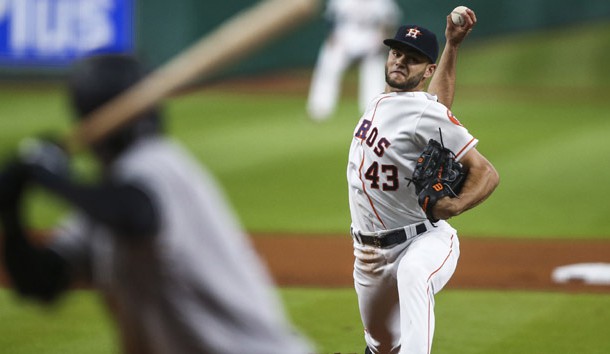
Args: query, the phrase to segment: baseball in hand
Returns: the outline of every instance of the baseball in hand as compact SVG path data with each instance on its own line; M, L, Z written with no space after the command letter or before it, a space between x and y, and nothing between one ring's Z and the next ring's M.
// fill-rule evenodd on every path
M466 23L465 22L463 15L466 16L466 12L467 8L466 6L459 6L452 10L451 14L451 18L453 23L458 26L462 26Z

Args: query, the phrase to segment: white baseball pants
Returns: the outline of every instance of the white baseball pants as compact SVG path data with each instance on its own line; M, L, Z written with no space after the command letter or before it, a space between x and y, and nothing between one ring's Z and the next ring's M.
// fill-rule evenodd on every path
M435 228L392 248L382 249L354 242L354 275L355 289L357 293L361 317L365 330L365 341L373 353L410 354L430 354L435 325L434 306L434 295L444 287L455 271L459 256L459 242L456 231L447 222L439 221Z

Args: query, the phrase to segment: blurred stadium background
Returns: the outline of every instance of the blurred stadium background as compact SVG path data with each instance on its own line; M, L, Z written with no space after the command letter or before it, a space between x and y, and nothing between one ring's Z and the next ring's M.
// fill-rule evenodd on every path
M497 192L484 205L454 220L463 237L610 241L607 201L610 197L608 158L610 154L610 2L606 0L557 0L447 1L399 0L406 22L424 24L440 35L444 28L444 16L458 4L474 8L480 21L460 53L455 113L481 141L480 148L499 169L503 180ZM169 131L191 149L219 178L247 230L253 233L294 233L343 238L349 222L345 189L345 163L350 135L358 115L355 96L356 74L346 76L342 102L335 115L325 124L312 124L305 113L305 100L310 72L329 25L319 16L279 37L249 57L201 83L203 88L171 99L167 105ZM62 97L61 79L74 59L92 52L134 52L155 69L235 13L257 1L145 0L0 0L0 156L10 154L19 140L34 133L67 131L69 114ZM610 311L610 295L512 291L446 289L437 299L438 317L435 353L475 354L480 353L586 353L610 353L610 340L606 332ZM89 291L76 291L49 312L18 302L4 289L0 293L0 351L4 353L107 353L112 351L112 327ZM321 354L362 352L361 328L352 289L282 288L281 292L293 321L317 343ZM30 223L35 228L47 228L62 212L61 202L34 192ZM85 172L93 168L85 158L76 162Z
M252 0L236 0L220 2L193 0L178 0L170 2L157 0L1 0L0 5L0 67L4 76L39 78L43 76L60 75L74 58L91 52L124 51L138 53L152 68L160 65L234 14L257 2ZM610 2L602 0L584 0L577 3L566 0L521 0L503 1L465 0L460 3L476 10L479 20L472 39L486 39L520 32L573 26L587 22L606 21L610 15ZM239 74L256 74L261 72L312 66L316 58L319 46L329 26L320 15L308 23L270 43L251 58L218 74L224 77ZM451 11L458 3L447 0L428 1L420 0L396 0L403 10L405 23L417 23L425 25L440 35L444 32L444 19L442 15Z

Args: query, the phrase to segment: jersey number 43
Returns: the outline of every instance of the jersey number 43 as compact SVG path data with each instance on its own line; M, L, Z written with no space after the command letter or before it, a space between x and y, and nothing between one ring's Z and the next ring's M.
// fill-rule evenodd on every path
M385 164L379 164L376 160L366 169L364 176L366 179L370 181L370 187L373 189L380 189L380 179L382 178L385 180L381 182L381 187L383 191L394 191L398 189L399 185L398 173L398 169L395 165Z

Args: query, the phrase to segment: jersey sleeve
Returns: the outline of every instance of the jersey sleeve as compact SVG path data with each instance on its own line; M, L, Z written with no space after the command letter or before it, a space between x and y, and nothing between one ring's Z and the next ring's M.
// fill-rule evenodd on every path
M417 143L422 145L422 149L429 140L433 139L441 143L455 154L458 162L464 155L478 144L478 140L473 136L469 132L448 108L437 102L431 102L423 112L416 130L415 135Z

